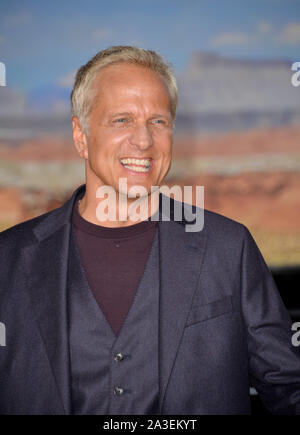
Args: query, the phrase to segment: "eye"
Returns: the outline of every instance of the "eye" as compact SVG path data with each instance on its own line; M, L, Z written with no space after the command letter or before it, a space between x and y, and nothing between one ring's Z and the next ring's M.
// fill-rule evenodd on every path
M125 118L119 118L113 121L116 123L124 123L128 120Z
M154 119L152 122L155 124L161 125L165 125L166 123L166 121L162 119Z

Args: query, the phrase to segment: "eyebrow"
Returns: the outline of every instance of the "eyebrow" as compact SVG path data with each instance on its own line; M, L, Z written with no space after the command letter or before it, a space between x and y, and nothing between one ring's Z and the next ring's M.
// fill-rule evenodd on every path
M161 117L166 118L170 118L172 117L168 114L153 114L152 117Z
M132 115L132 113L130 112L121 112L119 113L111 113L110 116L115 117L115 116L119 116Z
M117 113L111 113L110 116L112 117L123 116L134 115L134 113L132 112L121 112ZM170 118L171 120L171 116L167 114L160 114L156 113L152 115L151 114L150 118L160 117L165 118Z

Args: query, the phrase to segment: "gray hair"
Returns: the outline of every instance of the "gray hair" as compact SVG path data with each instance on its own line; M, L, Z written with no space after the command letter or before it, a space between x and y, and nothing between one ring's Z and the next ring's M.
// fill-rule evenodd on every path
M71 95L71 106L72 116L78 117L85 133L88 134L89 130L89 115L93 105L96 95L96 90L92 90L92 84L96 77L100 69L111 64L124 62L144 66L159 74L165 81L169 92L170 100L171 116L175 121L177 102L177 85L172 66L169 62L165 62L161 56L154 51L132 46L113 46L99 52L84 65L79 68L76 74L74 86Z

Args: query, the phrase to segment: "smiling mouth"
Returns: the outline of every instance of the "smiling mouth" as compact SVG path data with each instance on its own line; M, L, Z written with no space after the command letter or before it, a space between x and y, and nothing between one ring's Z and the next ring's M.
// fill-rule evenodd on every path
M120 159L120 162L125 168L135 172L147 172L150 170L151 164L151 159L147 159L127 158L122 158L124 159Z

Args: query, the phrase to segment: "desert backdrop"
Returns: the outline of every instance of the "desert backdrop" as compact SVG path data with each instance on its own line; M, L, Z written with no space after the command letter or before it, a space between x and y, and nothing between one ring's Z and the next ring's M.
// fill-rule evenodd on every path
M176 121L173 165L166 180L169 185L204 186L204 208L227 216L246 225L252 233L270 266L300 265L300 87L293 87L291 83L291 62L284 59L257 59L234 58L216 53L199 51L192 53L185 67L176 74L179 88L179 101ZM84 163L78 156L72 143L70 107L69 99L74 79L74 73L55 83L47 83L26 94L8 86L0 88L0 226L2 230L60 206L84 180Z
M176 185L204 186L205 190L204 202L205 208L227 216L244 224L249 228L270 266L294 265L300 263L300 197L299 193L300 181L300 127L294 126L263 128L253 130L218 134L177 134L174 145L174 161L166 181L169 186ZM84 161L79 158L70 138L53 136L7 143L2 140L0 144L0 226L2 230L60 206L69 198L75 188L84 182Z

